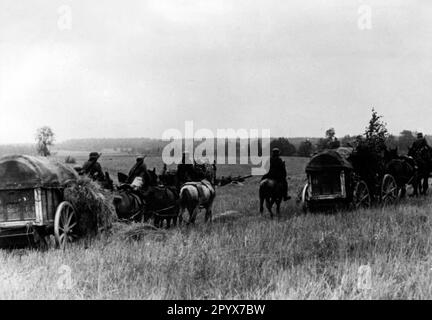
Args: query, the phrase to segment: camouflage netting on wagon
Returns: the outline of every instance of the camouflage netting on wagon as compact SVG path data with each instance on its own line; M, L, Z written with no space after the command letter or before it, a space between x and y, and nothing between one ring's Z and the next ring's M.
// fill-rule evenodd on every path
M113 203L113 195L109 192L105 191L99 184L86 177L79 177L78 180L68 183L64 191L65 200L69 201L74 207L79 214L79 225L80 233L87 235L94 235L99 232L109 230L112 226L112 224L116 217L116 213Z

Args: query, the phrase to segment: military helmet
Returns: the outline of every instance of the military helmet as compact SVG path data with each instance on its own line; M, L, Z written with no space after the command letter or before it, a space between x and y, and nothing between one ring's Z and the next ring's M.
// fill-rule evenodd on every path
M92 152L89 154L89 158L92 159L98 159L101 155L100 153L96 152Z

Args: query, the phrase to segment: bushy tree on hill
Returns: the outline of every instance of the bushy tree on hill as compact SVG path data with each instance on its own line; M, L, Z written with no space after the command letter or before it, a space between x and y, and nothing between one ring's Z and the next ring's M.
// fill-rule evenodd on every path
M327 149L335 149L339 147L340 147L340 143L336 136L335 135L335 129L333 128L329 128L325 133L325 138L320 138L317 144L317 150L320 151Z
M377 113L373 107L372 111L372 115L369 124L366 128L364 135L365 136L364 140L359 142L366 145L372 152L376 152L378 154L382 152L386 149L386 142L389 135L386 127L386 123L381 120L382 116L377 114Z
M39 154L46 157L50 155L51 153L49 149L53 144L55 139L54 134L54 133L50 127L46 126L45 126L38 129L35 138L37 142L36 147L38 154Z

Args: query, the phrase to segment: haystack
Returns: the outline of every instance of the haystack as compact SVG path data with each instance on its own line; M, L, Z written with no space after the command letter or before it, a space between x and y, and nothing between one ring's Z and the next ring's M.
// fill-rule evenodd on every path
M109 230L112 226L112 224L116 217L115 208L113 204L113 195L110 193L102 189L100 185L87 177L81 177L77 180L69 183L66 187L64 191L65 200L70 202L74 207L78 216L79 232L83 235L94 235L102 231Z

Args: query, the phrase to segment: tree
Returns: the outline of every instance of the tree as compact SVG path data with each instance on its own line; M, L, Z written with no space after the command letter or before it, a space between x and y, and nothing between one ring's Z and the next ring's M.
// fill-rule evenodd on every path
M311 142L308 140L304 140L306 141L301 142L297 150L297 154L302 157L308 157L312 154L313 150L313 146Z
M339 147L340 146L340 142L339 141L336 137L334 128L329 128L325 133L325 138L320 138L317 144L317 148L319 152L320 151L327 149L335 149Z
M325 135L327 139L332 140L334 140L336 138L335 135L335 130L334 128L330 128L327 130L326 131Z
M51 128L47 126L45 126L38 129L37 130L36 136L35 136L37 144L36 146L38 154L39 154L46 157L50 155L51 154L49 149L53 144L55 139L54 134Z
M270 144L270 148L272 149L276 147L279 148L282 156L293 156L296 152L296 147L292 144L291 144L287 138L279 137L281 138L273 139Z
M369 124L365 131L365 139L368 146L371 150L377 153L380 153L386 149L386 141L388 137L388 132L386 128L386 124L381 120L382 116L377 114L373 107L372 109L372 116L369 122Z

